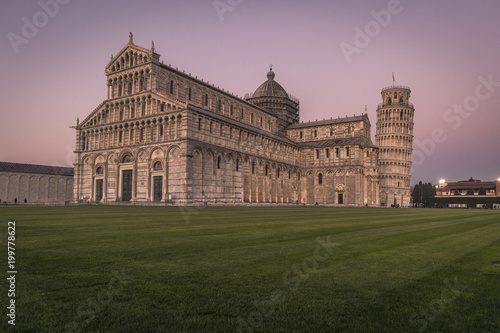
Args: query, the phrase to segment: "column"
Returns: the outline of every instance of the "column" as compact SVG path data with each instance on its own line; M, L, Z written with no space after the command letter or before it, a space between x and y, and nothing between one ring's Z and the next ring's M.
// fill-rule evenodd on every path
M165 201L168 199L168 182L167 178L168 172L168 166L167 162L168 158L167 156L162 162L164 166L163 179L163 185L162 200Z
M151 201L151 175L150 158L147 158L146 161L147 167L147 171L146 175L147 179L146 184L147 189L146 190L146 199L147 201Z
M104 165L103 176L104 177L103 182L103 193L102 202L107 202L107 194L108 170L108 162L106 161Z
M132 181L132 197L131 201L135 201L137 200L136 196L137 186L137 163L135 158L133 166Z
M91 186L90 201L94 201L95 199L95 177L94 173L95 169L95 162L93 162L91 168L91 176L90 174L91 182Z

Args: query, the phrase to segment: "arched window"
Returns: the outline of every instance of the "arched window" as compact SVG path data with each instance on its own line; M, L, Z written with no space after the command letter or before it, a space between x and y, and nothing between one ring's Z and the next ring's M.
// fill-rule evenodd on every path
M205 94L204 98L204 102L205 106L208 106L208 94Z
M133 105L131 105L131 116L129 117L134 118L135 116L135 106Z
M190 101L192 97L192 88L188 88L188 100Z
M268 176L268 167L266 164L265 171L265 176Z
M159 161L158 161L154 163L153 169L156 170L162 170L163 168L162 163Z
M100 175L103 174L103 169L100 165L98 168L97 166L96 173L96 174Z
M172 79L170 82L170 86L169 90L170 94L173 94L174 83Z
M236 171L239 171L239 159L236 159Z
M280 178L280 168L278 168L276 173L276 177L279 178Z
M132 161L133 160L131 155L130 154L126 154L122 159L122 163L131 163Z
M393 104L392 103L392 99L390 98L388 98L387 103L389 105Z
M318 184L321 185L322 185L323 181L323 176L321 172L318 176Z
M217 169L220 169L221 165L221 157L218 157L217 162Z
M252 162L252 174L255 174L255 162Z
M403 102L403 97L400 97L399 102L401 104L403 104L404 100Z
M303 137L303 133L301 130L299 134L300 139L304 138Z

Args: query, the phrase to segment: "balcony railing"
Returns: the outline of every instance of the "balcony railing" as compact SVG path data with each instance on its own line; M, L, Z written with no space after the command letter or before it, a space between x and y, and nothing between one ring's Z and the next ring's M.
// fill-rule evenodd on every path
M407 89L411 91L411 89L409 87L400 85L395 85L387 87L386 87L382 89L382 92L386 90L397 88L400 89Z
M414 109L414 107L412 103L393 103L389 104L385 103L380 103L377 108L377 110L384 107L396 107L394 108L401 107L407 107L413 109Z

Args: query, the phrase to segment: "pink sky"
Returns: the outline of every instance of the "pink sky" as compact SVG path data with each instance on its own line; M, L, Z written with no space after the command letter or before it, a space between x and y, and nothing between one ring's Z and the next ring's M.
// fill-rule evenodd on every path
M264 81L271 62L276 75L276 79L288 92L301 99L301 120L305 121L364 113L366 103L372 124L372 138L374 142L377 105L381 102L380 89L392 85L392 71L398 84L411 87L415 110L414 164L412 185L420 180L436 183L441 177L450 181L474 178L489 180L500 178L500 40L500 2L496 0L471 1L459 0L427 1L318 1L222 0L216 3L225 4L226 12L216 11L213 0L167 1L63 1L55 8L56 0L43 0L50 15L42 14L40 2L2 1L0 5L1 55L1 82L0 161L56 165L71 165L75 139L75 130L68 128L76 123L76 118L84 119L106 96L104 69L111 55L119 52L128 41L128 32L133 31L135 44L149 48L153 39L161 60L241 96L254 90ZM341 47L358 47L348 60ZM40 25L36 33L24 27L26 21ZM369 40L356 39L358 29L367 32ZM438 138L432 138L433 131L439 132ZM379 14L380 24L375 19L374 12Z

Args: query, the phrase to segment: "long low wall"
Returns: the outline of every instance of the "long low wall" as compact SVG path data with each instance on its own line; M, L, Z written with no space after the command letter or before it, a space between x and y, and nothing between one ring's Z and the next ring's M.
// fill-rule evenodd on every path
M482 196L437 196L431 199L431 205L437 204L438 207L444 208L448 208L450 204L454 205L459 204L467 205L468 208L476 208L478 204L485 205L489 208L493 208L494 204L500 205L500 197Z
M1 205L5 202L12 204L16 201L19 203L24 203L39 204L64 204L72 199L73 187L73 176L30 173L8 172L0 171L0 195Z

